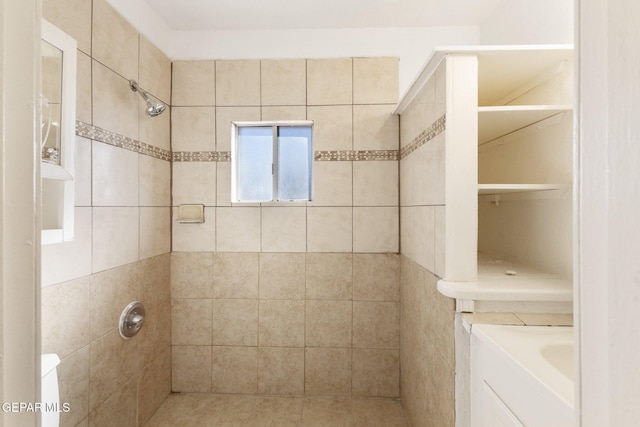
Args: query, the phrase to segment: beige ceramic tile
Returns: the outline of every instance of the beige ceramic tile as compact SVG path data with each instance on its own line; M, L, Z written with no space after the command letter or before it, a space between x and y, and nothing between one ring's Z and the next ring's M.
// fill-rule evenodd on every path
M89 319L92 339L94 340L117 327L120 315L122 311L130 302L138 299L138 267L136 263L133 263L98 273L90 276L89 299Z
M71 411L60 413L60 425L65 426L74 426L88 415L89 373L89 346L86 346L66 357L62 359L60 364L57 369L60 402L65 402L69 404Z
M307 108L307 118L314 121L313 136L313 145L315 151L335 150L351 150L353 146L352 115L352 106L335 106L313 106Z
M139 36L136 30L105 0L93 0L92 50L92 57L118 73L126 79L135 79L138 74L138 62Z
M75 314L89 307L89 276L68 282L43 288L41 295L41 348L43 353L56 353L59 357L63 358L87 345L90 341L90 322L78 322L74 321Z
M258 343L258 301L247 299L215 299L213 302L213 336L212 341L213 345L234 346L256 346Z
M305 299L305 255L293 253L260 253L260 272L259 293L261 299Z
M351 348L305 348L305 394L318 395L350 395L351 391Z
M513 325L517 325L524 326L525 323L514 314L512 313L463 313L462 316L465 320L471 324L494 324Z
M78 50L77 55L76 97L76 120L77 120L87 123L92 123L92 81L91 58L87 55Z
M172 348L172 392L211 392L211 346L174 346Z
M307 110L305 105L293 106L286 105L284 106L262 106L261 111L261 119L265 121L273 121L296 120L306 120L306 112Z
M353 346L360 348L386 348L399 349L400 304L397 302L368 302L354 301L353 306Z
M356 427L368 427L374 425L379 425L387 427L409 427L404 415L400 401L387 399L352 399L352 409Z
M93 140L92 147L92 172L93 206L138 206L138 154L134 152L99 142Z
M212 413L209 409L218 403L221 398L218 396L205 395L189 393L184 393L180 394L171 394L163 403L147 424L144 427L171 427L181 425L187 425L200 426L209 424L212 417Z
M140 357L140 367L145 369L153 365L156 358L164 352L169 352L171 345L171 304L169 300L161 304L151 307L145 306L145 319L143 327L138 334Z
M259 279L258 275L259 267L259 253L227 253L219 252L215 254L214 263L214 275L213 294L215 298L258 298L258 287Z
M216 105L223 106L260 106L260 61L256 60L218 60L216 64Z
M353 202L354 206L398 206L398 190L399 186L398 175L398 162L394 161L359 161L353 163Z
M352 252L352 208L348 207L309 207L307 210L307 250L311 252Z
M342 58L338 59L311 59L307 60L307 105L327 105L352 104L352 99L353 82L352 75L352 58Z
M137 380L131 379L120 388L103 403L89 414L89 425L97 427L109 427L113 426L130 427L137 427Z
M393 103L398 102L399 95L398 84L398 76L399 58L353 58L353 100L354 104L370 104Z
M352 300L352 254L320 253L308 253L306 256L306 295L308 299Z
M573 314L556 314L534 313L516 313L515 315L528 326L573 326Z
M303 400L300 398L267 397L265 398L256 399L256 405L255 412L250 424L251 427L297 427L300 425L302 414Z
M174 61L172 72L172 105L177 106L215 106L215 61Z
M143 259L171 252L171 208L167 207L140 207L140 229L139 258Z
M216 123L216 111L215 107L173 107L171 118L171 135L172 149L175 151L215 151Z
M309 202L309 206L352 206L352 164L355 162L345 161L316 161L313 165L313 201Z
M74 213L74 240L72 241L55 244L42 245L41 260L41 266L42 286L45 287L54 284L89 275L92 270L92 208L88 207L76 207Z
M353 248L354 252L385 253L389 252L394 253L399 252L399 223L398 208L394 207L353 207Z
M306 61L303 59L292 59L290 60L261 60L261 99L262 105L306 105Z
M266 346L291 347L304 347L305 325L305 302L294 300L261 300L259 304L259 346Z
M263 252L306 252L306 207L263 207L261 211L262 227L262 241L261 243Z
M162 255L139 261L139 277L140 289L139 296L145 306L152 307L170 300L171 292L170 273L171 275L171 254L167 253Z
M242 427L247 425L250 421L254 413L256 402L255 398L244 396L220 396L210 403L207 409L208 415L208 420L215 420L214 424L222 426Z
M232 121L257 121L262 120L260 116L261 112L260 107L216 107L216 151L231 151Z
M435 208L432 206L419 206L415 207L404 207L401 212L401 216L400 221L402 225L400 240L402 241L402 253L414 260L420 265L430 271L433 271L435 261L434 246L434 234ZM425 236L419 240L416 236Z
M139 215L139 207L93 207L92 271L97 272L136 261L138 257Z
M352 301L328 301L310 300L306 302L306 346L311 347L351 347L352 341Z
M353 299L361 301L399 301L400 293L400 271L399 256L396 254L353 254Z
M258 252L260 249L260 208L256 207L224 207L216 209L217 233L216 250L220 252Z
M177 206L181 204L201 204L207 206L216 206L216 162L173 162L173 177L172 188L173 205Z
M138 386L138 425L144 425L151 417L170 394L171 390L171 351L169 346L163 351L158 353L158 357L151 363L143 369Z
M75 171L74 177L75 189L74 195L75 199L75 206L91 206L91 186L92 182L91 175L91 155L92 145L91 140L76 136L75 141L75 157L74 161Z
M355 396L386 397L399 397L399 350L353 349L352 394Z
M139 206L171 206L171 164L170 162L143 155L138 156L138 166L139 176L138 180L139 186L138 195L139 193Z
M137 374L139 368L137 346L138 340L123 340L118 331L115 329L107 334L92 342L90 346L89 406L90 412L119 390L121 390L123 385Z
M171 308L171 333L173 346L184 345L190 346L197 345L212 345L212 300L206 299L172 299Z
M138 112L139 138L141 142L166 150L171 151L171 116L172 114L171 107L167 106L167 109L159 116L151 117L145 112L148 107L141 97L138 101Z
M231 206L231 162L217 162L216 196L217 200L216 202L216 206Z
M435 251L434 257L435 273L440 277L446 277L445 251L446 249L446 206L435 206L435 212L434 241Z
M359 150L399 150L399 117L393 113L395 107L395 103L390 105L354 105L353 110L353 141L354 149Z
M179 252L211 252L215 251L216 245L216 212L214 207L204 207L204 223L186 223L182 224L177 221L178 208L174 208L172 214L172 251Z
M214 253L204 252L172 252L171 257L171 296L174 298L213 298L214 257Z
M78 48L87 54L91 54L91 48L92 0L44 0L42 3L42 16L47 20L56 26L76 40L78 44Z
M127 80L94 60L92 64L92 102L93 124L99 128L138 140L138 96L130 88Z
M287 395L291 394L300 395L304 393L304 348L276 348L262 347L258 349L258 394Z
M217 393L238 393L255 394L257 391L257 369L258 365L257 354L257 347L234 347L228 346L222 347L214 346L212 349L212 392Z
M351 399L345 398L305 398L304 403L303 412L302 427L350 427L354 426L354 422L351 404Z
M172 67L171 60L145 37L140 35L139 60L139 83L141 87L166 104L171 103L171 79Z

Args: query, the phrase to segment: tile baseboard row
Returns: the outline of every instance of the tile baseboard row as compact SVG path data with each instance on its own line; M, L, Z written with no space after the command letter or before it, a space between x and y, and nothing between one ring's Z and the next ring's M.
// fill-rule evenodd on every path
M418 136L413 139L413 141L401 149L399 154L399 158L403 159L426 143L433 139L445 130L446 126L446 114L444 114L435 121L427 128L421 132Z
M76 135L162 160L176 162L229 162L232 154L228 151L202 151L188 152L184 151L174 152L151 145L80 121L76 121ZM396 161L404 158L420 147L434 138L444 131L446 126L446 116L443 115L417 136L411 143L399 150L350 150L318 151L314 152L314 161Z

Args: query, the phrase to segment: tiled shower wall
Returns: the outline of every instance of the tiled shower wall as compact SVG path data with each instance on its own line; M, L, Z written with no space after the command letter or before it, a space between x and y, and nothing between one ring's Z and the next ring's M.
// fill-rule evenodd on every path
M399 274L398 243L398 117L392 114L398 97L398 60L394 58L341 58L331 59L180 61L173 63L173 206L191 202L205 205L204 224L173 224L172 283L172 336L173 390L187 392L385 396L399 396ZM313 202L306 203L231 204L230 153L231 121L314 120Z
M453 427L455 422L455 404L454 305L452 300L437 292L437 280L444 276L445 192L446 62L443 62L401 116L400 204L401 214L401 367L401 396L408 419L415 426Z
M171 391L170 316L170 112L151 120L144 113L144 103L129 87L128 79L136 79L142 86L166 103L170 102L171 66L169 59L138 33L103 0L43 0L43 16L78 41L77 118L78 122L75 152L75 238L73 242L42 246L42 253L42 312L42 351L56 353L63 359L58 368L61 401L70 403L71 412L61 414L61 426L135 426L147 420ZM119 316L126 305L133 300L142 300L148 312L145 324L139 335L125 342L116 330Z

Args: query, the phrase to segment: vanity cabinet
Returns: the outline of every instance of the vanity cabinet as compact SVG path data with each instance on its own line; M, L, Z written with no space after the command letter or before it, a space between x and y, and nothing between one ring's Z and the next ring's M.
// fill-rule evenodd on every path
M446 258L463 256L463 260L448 264L438 289L444 294L457 299L458 311L507 311L509 304L522 310L524 302L536 311L571 311L572 289L572 192L573 156L573 47L568 45L545 46L485 46L442 49L440 53L448 68L447 91L447 167L457 171L446 178L447 193L465 194L455 204L462 213L447 223L447 246L461 248L455 252L447 251ZM455 87L469 84L465 79L472 80L478 97L463 96Z

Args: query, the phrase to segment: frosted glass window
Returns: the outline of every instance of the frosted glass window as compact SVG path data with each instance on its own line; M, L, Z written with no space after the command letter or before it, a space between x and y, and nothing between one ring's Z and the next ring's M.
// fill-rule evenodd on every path
M273 153L273 127L242 127L238 129L237 146L237 199L243 201L256 201L273 200L273 179L272 175Z
M232 168L235 172L232 191L234 202L304 201L311 201L312 157L312 129L311 122L267 122L253 123L239 122L234 124L235 139L232 148Z
M311 127L279 127L278 133L278 200L301 201L310 200L311 176Z

